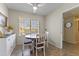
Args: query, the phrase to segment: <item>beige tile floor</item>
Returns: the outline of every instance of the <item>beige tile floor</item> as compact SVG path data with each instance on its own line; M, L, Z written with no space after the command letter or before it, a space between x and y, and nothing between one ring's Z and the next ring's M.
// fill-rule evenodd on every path
M63 49L60 49L53 46L49 44L49 46L50 47L46 48L46 56L79 56L79 44L74 44L76 45L64 42L63 47ZM16 46L16 47L11 55L12 56L22 56L22 46ZM26 46L24 50L25 57L26 56L30 56L30 55L30 52L29 51L31 50L29 50L27 46ZM43 55L42 51L40 52L39 50L39 54L37 54L42 56ZM31 54L32 55L33 55L35 54Z

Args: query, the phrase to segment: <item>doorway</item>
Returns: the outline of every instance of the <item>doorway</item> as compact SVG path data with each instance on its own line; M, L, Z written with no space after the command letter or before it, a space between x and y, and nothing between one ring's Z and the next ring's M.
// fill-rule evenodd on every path
M79 50L78 52L79 48L79 7L75 7L77 8L74 8L70 10L63 13L64 25L63 27L64 29L63 28L64 32L63 30L64 34L63 40L64 38L63 43L63 50L65 51L63 51L65 55L70 55L68 56L73 55L74 57L74 55L78 56L77 55L79 56Z

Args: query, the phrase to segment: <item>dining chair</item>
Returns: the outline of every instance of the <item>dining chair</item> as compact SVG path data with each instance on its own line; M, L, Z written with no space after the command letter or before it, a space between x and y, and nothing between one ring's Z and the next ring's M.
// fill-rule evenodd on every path
M37 34L36 37L35 43L36 55L37 56L39 48L40 49L44 49L42 50L45 57L45 36Z
M33 47L34 43L33 40L29 38L25 38L25 36L24 36L22 49L22 56L24 56L24 49L25 45L31 46L30 52L32 52L32 50L34 54L34 46Z

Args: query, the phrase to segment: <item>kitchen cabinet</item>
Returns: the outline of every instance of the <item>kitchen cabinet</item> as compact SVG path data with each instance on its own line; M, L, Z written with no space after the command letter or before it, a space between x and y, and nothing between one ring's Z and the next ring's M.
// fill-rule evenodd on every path
M3 38L0 38L0 56L10 56L14 49L16 45L16 34L10 34L12 35L8 35Z

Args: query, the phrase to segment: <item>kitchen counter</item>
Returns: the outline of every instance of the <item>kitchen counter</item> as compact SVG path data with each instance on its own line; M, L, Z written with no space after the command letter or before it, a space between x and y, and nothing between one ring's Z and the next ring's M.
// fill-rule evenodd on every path
M11 33L13 34L7 34L2 37L0 37L1 38L6 38L16 33Z

